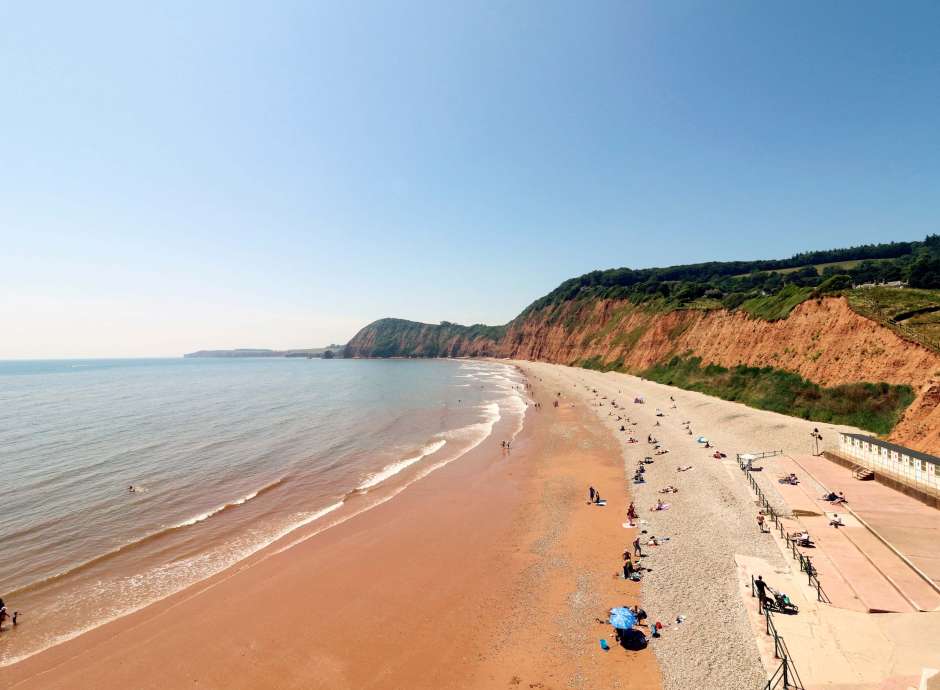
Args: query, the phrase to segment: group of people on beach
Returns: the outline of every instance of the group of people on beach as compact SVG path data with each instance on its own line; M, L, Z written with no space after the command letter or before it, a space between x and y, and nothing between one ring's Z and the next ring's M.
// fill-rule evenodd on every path
M669 541L669 537L649 535L648 530L640 526L638 512L634 503L630 502L626 516L625 528L638 528L631 544L623 551L621 572L624 580L641 581L645 569L640 560L646 557L644 546L658 547ZM654 464L653 456L665 454L669 452L651 432L647 436L647 444L653 446L651 453L637 461L632 478L634 484L642 484L646 482L647 465ZM610 411L607 416L614 417L619 424L619 431L623 433L631 432L638 423L628 416ZM594 405L598 407L609 406L617 410L621 409L615 400L609 400L595 389L586 386L594 395ZM601 500L596 489L592 485L588 490L588 499L590 503L596 503ZM651 512L668 510L671 505L659 500L650 508ZM633 609L639 622L646 619L646 612L636 606ZM664 626L658 622L655 627L650 627L652 636L657 637ZM662 489L659 493L676 493L680 490L671 484ZM631 433L625 442L632 445L638 442ZM660 409L655 409L656 417L661 418L667 415ZM646 401L638 396L633 399L635 403L642 404ZM690 470L692 466L680 467L680 471ZM658 418L653 426L660 426ZM618 630L618 641L623 632ZM677 407L672 399L672 409ZM681 615L676 622L681 622Z

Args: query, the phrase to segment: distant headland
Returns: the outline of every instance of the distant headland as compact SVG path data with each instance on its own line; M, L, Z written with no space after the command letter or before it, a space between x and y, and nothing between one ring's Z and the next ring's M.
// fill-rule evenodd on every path
M346 345L332 344L324 347L301 349L277 350L258 348L239 348L227 350L200 350L182 355L185 358L248 358L271 357L304 358L321 358L330 359L336 356L342 357Z

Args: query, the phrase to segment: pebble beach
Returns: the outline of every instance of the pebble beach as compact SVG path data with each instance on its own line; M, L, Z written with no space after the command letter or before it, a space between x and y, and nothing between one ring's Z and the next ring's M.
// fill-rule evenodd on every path
M632 497L639 515L642 543L652 535L670 538L660 546L643 546L641 600L652 624L659 620L664 626L661 637L651 640L650 648L659 662L664 689L677 690L695 687L733 690L760 687L767 678L744 606L753 606L749 591L742 591L736 573L735 555L759 557L783 571L789 567L768 534L759 533L756 523L758 504L735 460L735 454L771 450L807 453L811 447L810 431L817 426L825 439L834 440L841 426L817 424L658 384L625 374L599 372L528 362L524 368L590 408L620 444L624 469L624 490ZM650 455L654 463L645 465L645 483L635 485L631 480L638 462ZM646 443L650 433L668 453L656 455L653 444ZM651 511L658 498L671 505L669 510ZM623 529L625 547L635 538L636 530ZM679 489L678 493L659 494L667 484ZM618 552L609 554L611 565L620 563ZM723 460L712 457L715 449L727 455ZM705 435L712 449L695 440ZM692 469L680 473L676 467L690 465ZM625 520L623 513L609 519ZM627 442L632 435L639 443ZM683 422L689 422L690 436Z

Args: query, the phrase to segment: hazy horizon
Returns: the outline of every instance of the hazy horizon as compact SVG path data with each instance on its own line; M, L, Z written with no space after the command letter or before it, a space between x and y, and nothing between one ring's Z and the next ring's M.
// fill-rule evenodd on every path
M381 317L502 325L564 280L597 269L789 256L800 251L923 238L940 230L940 127L940 4L927 2L889 3L570 3L525 1L504 5L368 2L349 7L301 2L167 4L131 7L121 3L11 5L0 9L0 57L4 61L0 188L0 230L4 239L0 279L0 359L177 356L200 349L301 348L347 342L362 326Z

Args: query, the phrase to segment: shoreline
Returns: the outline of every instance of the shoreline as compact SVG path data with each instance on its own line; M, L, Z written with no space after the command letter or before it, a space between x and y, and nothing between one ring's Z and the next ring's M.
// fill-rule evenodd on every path
M325 447L315 443L323 434L291 428L284 434L267 434L265 405L254 406L264 433L245 433L234 441L226 429L196 432L193 452L230 446L246 450L245 473L223 471L193 484L198 489L174 491L155 479L168 463L138 481L138 496L122 491L79 496L72 504L82 511L88 505L110 505L116 529L106 519L96 528L80 527L97 521L79 521L73 531L80 536L64 542L66 546L32 562L13 557L6 569L20 576L5 579L4 597L24 614L16 631L0 637L0 667L8 666L154 604L264 552L273 543L290 544L388 500L442 466L459 459L493 432L493 424L502 417L521 425L526 405L520 391L510 391L511 381L521 377L513 367L503 364L470 365L481 370L487 392L454 386L438 412L435 404L425 419L404 411L395 414L408 425L400 430L382 416L370 427L366 415L354 413L330 428L332 434L349 440L334 454L328 438ZM434 381L442 376L458 385L466 367L447 364L421 368ZM55 528L26 537L28 544L57 544ZM110 479L122 471L104 466L99 485L127 483ZM63 481L78 483L85 480L81 472L62 473ZM308 425L305 416L289 413L296 428ZM45 524L68 527L72 521L47 519ZM65 505L68 492L52 492L52 497ZM34 500L30 511L47 510L42 500ZM90 532L99 536L91 543L79 537ZM260 449L260 460L252 460L251 450ZM68 616L60 613L64 605L70 608ZM457 405L457 395L464 398L464 406ZM266 455L281 454L269 462ZM287 449L284 438L294 441Z
M809 452L809 429L817 424L622 374L605 373L538 362L513 361L532 386L526 397L543 405L527 408L511 453L498 444L513 435L513 417L502 417L481 444L372 508L346 516L339 524L301 528L222 572L158 602L0 670L0 688L74 688L90 676L101 689L193 686L216 688L464 688L486 690L492 687L726 689L762 686L772 669L760 623L756 629L750 587L741 579L742 563L792 587L792 566L770 536L755 528L757 504L734 459L736 453L773 449L796 455ZM604 620L610 607L640 603L665 629L641 651L621 650ZM644 545L642 584L622 580L619 556L639 532L671 538L657 546ZM835 610L818 614L844 627L844 642L854 646L853 631L872 622ZM634 465L645 456L653 456L642 484L630 483ZM634 501L641 521L635 530L621 526L628 502ZM609 502L602 509L587 502L587 485L596 486ZM654 434L669 454L656 455L644 436ZM851 668L852 650L840 649L834 661ZM847 427L818 424L826 440ZM651 510L658 497L672 504L668 511ZM681 490L665 496L658 491L668 483ZM711 440L711 450L695 441L703 433ZM598 649L601 637L612 644L609 653ZM621 432L625 415L637 423ZM913 673L907 658L898 672ZM812 671L808 648L799 650Z
M503 417L479 446L385 502L325 530L296 531L224 571L153 604L1 669L0 687L75 688L91 676L99 688L203 686L208 687L490 687L495 676L501 685L526 672L524 666L534 660L533 673L550 666L560 676L577 666L575 658L588 650L597 657L594 629L584 631L584 644L557 654L525 645L526 634L542 632L527 619L521 629L509 624L504 613L515 610L534 562L549 562L557 553L551 549L532 552L533 544L543 542L545 521L533 520L534 513L543 516L558 506L536 501L538 463L553 458L571 469L571 448L551 448L549 410L529 407L521 433L508 456L501 453L498 440L512 436L511 420ZM622 687L658 687L658 672L649 653L642 657L587 670L590 677L614 679L613 672L645 663L644 682ZM550 524L563 531L593 530L584 519L581 479L576 477L578 500ZM565 609L569 584L552 573L544 583L555 598L547 604ZM620 460L600 453L594 458L623 479ZM586 557L594 561L596 548L588 539ZM608 530L620 549L621 534ZM605 579L614 570L603 565ZM577 444L580 431L567 440Z
M393 559L401 571L409 565L385 548L375 540L393 538L391 526L429 503L440 504L454 482L451 473L467 480L467 468L486 464L487 457L497 452L500 434L510 435L514 421L504 417L497 422L491 434L476 448L374 506L345 516L334 514L339 520L319 527L316 523L291 531L254 554L216 574L141 609L105 623L8 666L0 669L0 687L81 687L81 678L91 674L99 687L163 687L190 684L205 671L202 682L211 687L254 687L275 669L271 668L250 683L243 667L236 678L228 677L223 669L238 666L255 643L247 639L261 631L272 652L288 644L291 637L305 637L290 603L327 605L328 601L313 602L305 591L309 578L297 571L302 566L321 573L324 590L343 593L343 598L352 598L343 568L349 568L354 580L365 583L370 579L367 568L384 569L375 559ZM225 630L244 629L245 635L228 635L227 649L215 660L196 653L184 665L179 657L199 648L218 645L213 631L223 619ZM311 686L310 677L324 674L324 669L301 668L302 673L281 668L284 676L296 675L296 684L281 687L337 687L333 681ZM236 591L253 592L253 596L235 605ZM147 669L161 667L159 678L145 679ZM360 632L358 621L344 630L344 637ZM493 491L492 500L505 506L507 497ZM182 675L167 674L175 665ZM447 505L436 513L454 512ZM286 639L279 630L290 630L292 634ZM120 658L121 665L105 663ZM217 621L206 628L207 619Z

